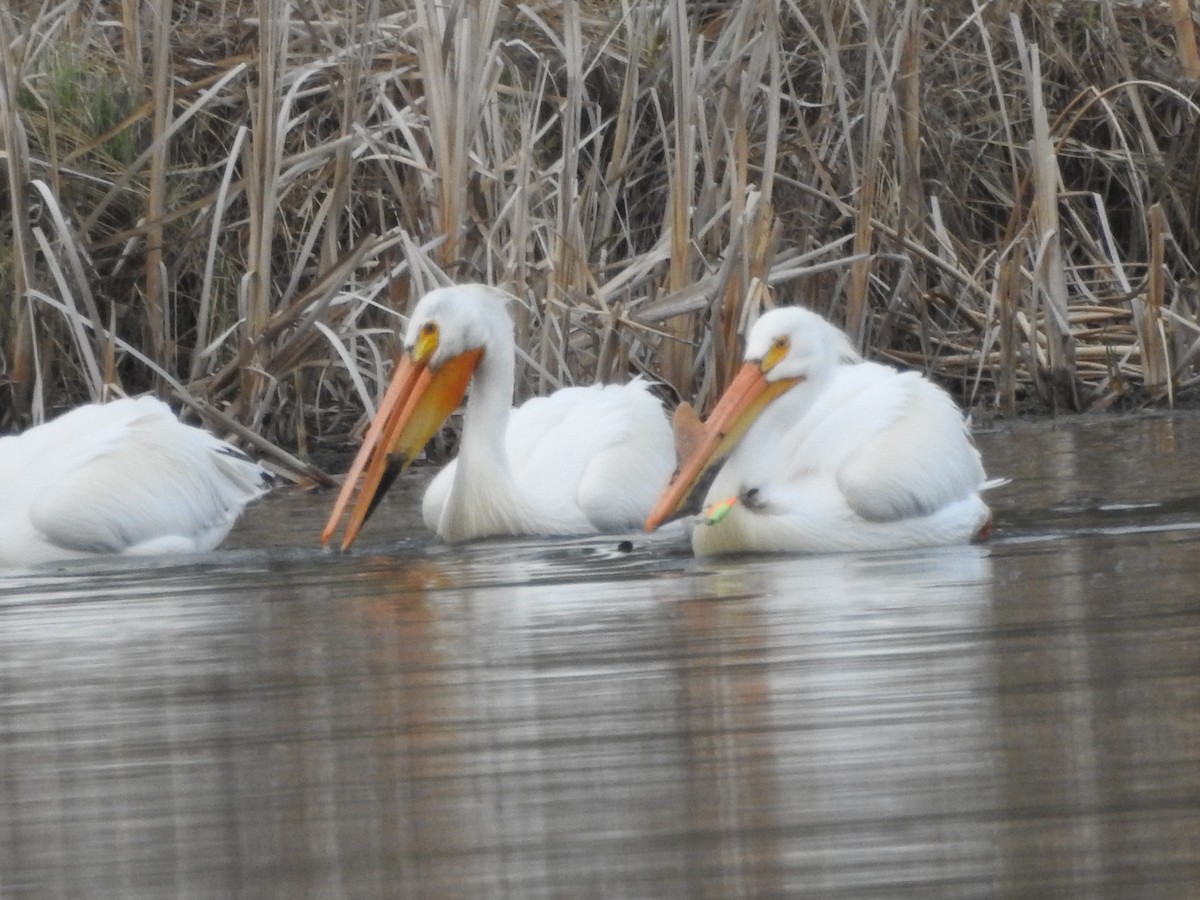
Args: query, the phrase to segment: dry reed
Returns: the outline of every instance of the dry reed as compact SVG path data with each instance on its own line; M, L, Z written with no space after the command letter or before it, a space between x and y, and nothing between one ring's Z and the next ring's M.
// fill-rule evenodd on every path
M1122 402L1182 403L1195 385L1200 336L1200 113L1195 29L1186 3L1062 2L885 3L745 0L724 4L382 0L339 7L271 0L145 4L99 0L79 5L10 4L0 9L0 131L5 169L0 219L9 238L0 254L0 428L18 427L82 400L154 388L274 458L281 468L324 481L322 451L343 448L383 389L408 304L430 286L466 279L498 283L517 294L520 395L568 383L646 374L703 409L728 380L744 324L766 305L803 302L843 324L869 355L921 367L982 410L1095 408Z

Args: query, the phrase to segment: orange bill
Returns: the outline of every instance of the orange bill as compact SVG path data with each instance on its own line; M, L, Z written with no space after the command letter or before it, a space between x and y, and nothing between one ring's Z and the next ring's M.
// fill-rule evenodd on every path
M453 411L460 405L483 350L479 348L456 355L435 369L405 354L398 367L378 412L350 469L321 536L322 544L327 544L335 532L352 497L354 501L343 539L342 550L349 547L398 474L412 462Z
M646 531L652 531L671 519L686 514L693 500L698 501L703 498L695 496L705 491L711 482L711 477L733 450L753 422L770 402L796 384L801 379L791 378L768 381L759 362L746 362L723 395L698 434L691 437L688 450L682 452L675 474L659 496L645 524Z

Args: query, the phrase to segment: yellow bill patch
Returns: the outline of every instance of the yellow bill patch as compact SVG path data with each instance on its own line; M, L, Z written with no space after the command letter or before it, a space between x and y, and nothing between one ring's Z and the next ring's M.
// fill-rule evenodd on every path
M767 353L763 357L760 364L762 372L765 374L771 371L790 351L790 342L787 337L781 336L775 339Z
M433 321L428 321L421 326L410 354L413 361L424 364L428 363L434 353L438 348L440 341L440 333L438 324Z

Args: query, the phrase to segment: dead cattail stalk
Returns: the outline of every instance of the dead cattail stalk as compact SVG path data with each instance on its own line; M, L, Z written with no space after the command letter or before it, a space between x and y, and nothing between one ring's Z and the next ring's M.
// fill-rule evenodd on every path
M101 348L99 356L106 361L112 357L97 304L94 298L84 259L84 253L76 232L68 222L57 198L43 181L36 179L31 184L37 192L50 220L55 226L58 238L57 246L52 246L39 229L33 230L45 261L64 298L73 298L77 294L82 298L87 320L97 336L96 342ZM102 400L106 382L101 375L101 367L90 343L84 340L80 330L76 333L79 356L87 374L89 394L93 400ZM69 268L70 278L63 270L62 261L66 262Z
M881 153L889 103L886 94L880 90L872 99L868 121L868 134L860 174L858 203L856 211L853 252L858 259L851 267L846 302L846 330L855 345L861 350L865 345L868 316L868 294L872 261L871 256L874 240L873 220L881 173Z
M342 91L339 130L342 140L338 141L334 157L334 166L328 195L324 205L326 212L320 261L321 272L327 271L336 264L341 254L340 242L344 217L351 212L349 205L351 193L352 153L354 145L349 138L359 117L356 107L362 74L366 64L364 57L372 46L364 41L355 52L347 55L341 67L341 83ZM358 4L351 4L348 8L347 29L350 35L357 33ZM366 31L377 21L378 5L370 2L367 6L367 20L362 24Z
M1068 304L1066 272L1058 214L1059 172L1056 153L1050 134L1048 115L1044 104L1040 53L1036 44L1026 44L1020 40L1033 135L1029 146L1033 191L1033 219L1039 248L1034 260L1034 303L1045 310L1046 362L1049 381L1044 398L1055 411L1079 409L1074 367L1074 342L1067 322ZM1014 30L1020 31L1014 17Z
M998 399L1001 413L1010 416L1016 413L1018 342L1016 315L1021 305L1022 272L1026 245L1022 239L1010 243L1010 252L1002 257L996 270L996 297L999 325L998 339L1000 356L999 367Z
M1192 79L1200 79L1200 47L1197 42L1193 20L1192 3L1188 0L1170 0L1172 23L1175 29L1177 53L1185 77Z
M1146 389L1153 393L1166 392L1169 402L1173 403L1169 355L1162 315L1165 286L1163 267L1164 259L1165 219L1161 204L1155 203L1150 207L1149 214L1150 246L1151 256L1147 274L1145 300L1134 298L1133 305L1143 363L1143 381Z
M901 196L898 230L902 237L908 237L910 230L915 230L923 218L923 204L924 192L921 175L921 45L922 41L921 18L922 7L914 0L908 0L901 17L902 27L896 36L902 45L896 88L896 102L899 138L897 142L899 179Z
M204 353L209 341L214 272L222 233L225 226L231 186L235 169L243 153L243 145L249 131L242 126L235 134L231 150L225 165L220 184L211 204L212 218L207 251L205 255L199 302L196 315L196 340L191 355L190 378L193 382L200 377L204 360Z
M694 151L696 70L692 58L692 41L685 0L669 0L667 11L669 27L672 79L674 90L674 117L670 148L669 181L670 260L667 287L672 292L681 290L694 279L692 233L692 191L695 173L695 155ZM674 339L664 343L660 356L663 377L675 387L682 398L692 394L692 354L688 345L691 339L692 321L691 316L683 316L665 326Z
M164 254L164 230L161 224L166 210L166 177L169 166L170 145L166 137L170 129L171 106L173 98L171 56L171 0L162 0L154 9L155 18L152 51L152 69L149 87L154 109L151 136L153 151L151 157L145 216L148 220L145 277L145 303L148 346L152 358L163 361L168 368L173 368L173 352L169 350L166 317L168 306L166 264Z
M33 241L28 214L29 148L26 133L17 104L18 75L17 62L21 54L17 42L18 32L11 17L9 7L0 7L0 44L5 50L0 56L0 144L6 158L7 189L13 233L13 243L10 259L13 294L13 332L8 343L9 369L8 378L11 409L16 416L25 417L30 411L34 378L34 347L33 318L28 291L34 286L32 253Z
M419 38L417 59L421 70L433 163L437 176L436 189L435 223L445 239L438 251L438 261L444 267L452 266L459 258L469 185L469 160L484 101L491 95L490 84L494 49L492 40L499 8L498 0L485 0L467 9L465 4L444 4L431 0L421 0L416 5L416 19Z
M251 105L251 137L246 146L245 164L249 222L245 272L239 284L240 340L246 360L238 396L241 416L248 417L266 391L262 359L256 351L260 337L271 315L273 262L272 241L275 228L279 194L281 105L279 97L282 69L286 62L286 42L289 26L287 8L280 0L259 0L258 80Z

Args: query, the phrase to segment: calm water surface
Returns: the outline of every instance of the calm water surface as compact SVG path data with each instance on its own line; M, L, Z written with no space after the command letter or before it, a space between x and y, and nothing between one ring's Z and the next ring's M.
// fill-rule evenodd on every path
M1006 423L979 436L989 471L1014 479L993 494L998 537L986 546L866 556L692 560L678 537L631 535L633 551L620 552L617 538L440 546L415 525L412 491L384 505L352 556L314 548L331 496L278 492L254 507L222 553L143 566L114 561L0 575L0 898L219 898L1188 897L1200 896L1200 472L1200 416Z

